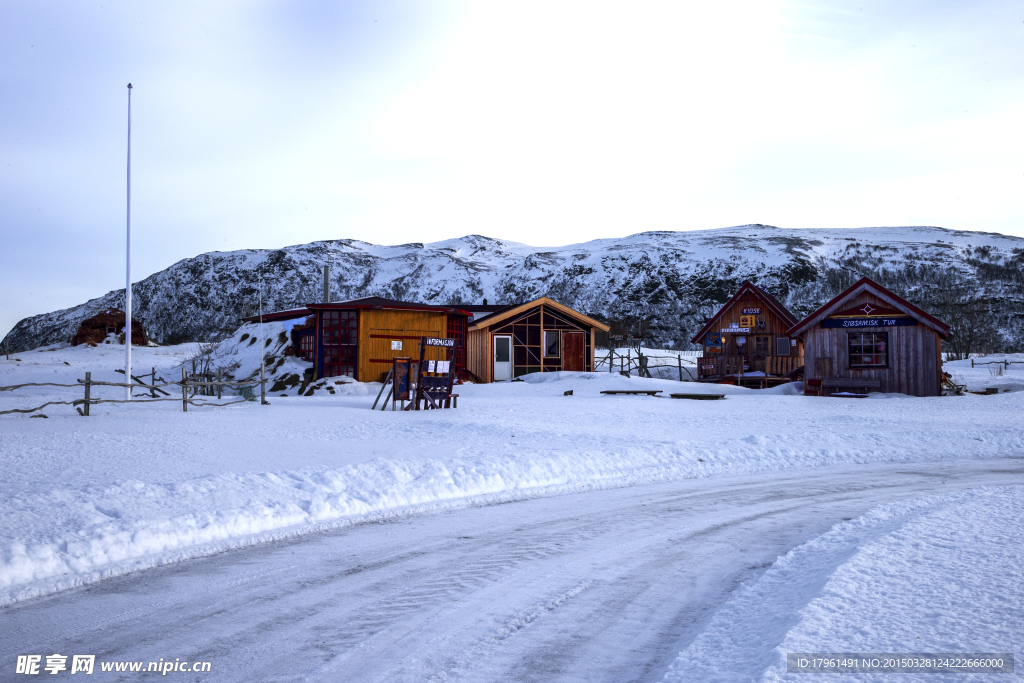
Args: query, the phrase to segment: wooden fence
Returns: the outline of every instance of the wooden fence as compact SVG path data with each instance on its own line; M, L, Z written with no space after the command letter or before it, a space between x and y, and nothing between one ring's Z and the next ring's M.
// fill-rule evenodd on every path
M976 362L972 357L971 362L971 367L986 365L999 365L1004 366L1004 370L1009 370L1009 366L1013 364L1020 364L1024 365L1024 361L1016 361L1000 360L984 362Z
M32 413L52 405L72 405L81 416L90 416L90 406L103 403L144 403L170 401L181 402L183 412L187 412L189 405L222 407L255 400L255 395L250 391L258 384L260 388L260 403L266 406L266 376L262 368L260 379L248 381L229 381L223 380L197 381L182 368L182 378L180 382L159 382L153 372L153 382L149 385L132 375L133 382L123 383L91 380L91 372L85 372L85 379L78 379L76 384L46 383L28 383L0 387L0 392L11 391L27 387L49 387L76 388L84 390L84 398L67 401L51 401L33 408L0 411L0 415L18 413ZM150 398L116 399L92 398L92 387L107 386L144 390L150 393ZM218 400L224 387L238 387L243 400L224 403L196 400L195 395L212 395L215 390ZM164 387L180 387L181 398L172 397L168 391L163 391ZM156 397L158 393L168 398ZM205 376L197 375L206 380ZM117 370L123 374L124 370Z
M655 355L643 353L639 353L634 349L628 349L616 355L616 349L611 349L608 355L595 358L594 370L603 372L605 367L609 373L618 371L623 374L630 374L635 371L641 376L651 377L650 369L655 367L668 368L674 366L678 373L678 381L692 381L696 379L690 371L690 366L696 365L696 357L701 352L697 351L685 351L673 353L669 355ZM651 363L652 360L659 361L670 361L667 363Z

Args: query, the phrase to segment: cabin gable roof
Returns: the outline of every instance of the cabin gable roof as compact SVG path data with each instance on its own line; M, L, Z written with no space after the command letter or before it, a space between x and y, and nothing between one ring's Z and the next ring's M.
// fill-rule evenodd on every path
M791 337L801 334L814 325L819 323L828 316L849 312L844 310L850 300L866 292L874 295L898 311L914 318L934 330L943 338L947 338L951 330L948 325L868 278L864 277L792 327L788 332Z
M748 281L744 281L736 294L725 303L691 339L691 343L697 344L714 327L715 323L725 311L737 303L745 294L751 294L760 301L778 317L790 325L797 324L797 318L772 295Z
M530 302L512 305L471 322L469 329L474 330L488 328L515 316L522 312L534 307L541 305L551 308L561 314L585 325L606 332L610 329L608 325L587 316L544 296Z

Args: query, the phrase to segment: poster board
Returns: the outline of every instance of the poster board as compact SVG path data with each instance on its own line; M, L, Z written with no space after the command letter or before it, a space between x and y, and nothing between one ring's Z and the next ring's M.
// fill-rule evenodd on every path
M410 400L411 396L411 381L412 357L394 357L392 373L393 381L393 401L403 401Z

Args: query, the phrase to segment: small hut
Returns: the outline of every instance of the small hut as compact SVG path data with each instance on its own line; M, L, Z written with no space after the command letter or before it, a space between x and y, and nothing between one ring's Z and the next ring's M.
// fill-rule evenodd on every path
M867 278L863 278L790 329L790 336L803 336L806 350L805 380L810 387L819 387L822 394L876 391L907 394L915 396L938 396L941 392L942 370L941 341L951 333L948 325Z
M467 355L468 371L481 382L505 381L534 372L575 371L592 371L594 366L594 330L609 331L609 326L546 297L542 297L531 302L504 306L492 312L480 310L488 307L469 307L471 313L484 313L473 318L468 330Z
M94 345L104 342L110 334L120 335L124 333L126 314L120 310L112 308L105 310L82 322L78 330L71 340L71 344L76 346L85 343ZM148 344L148 336L141 322L133 318L131 324L131 343L135 346L144 346Z
M730 381L757 386L787 381L785 376L803 365L803 345L801 339L787 332L798 320L771 294L746 281L732 298L696 333L691 342L703 346L703 354L698 363L698 378L707 381Z

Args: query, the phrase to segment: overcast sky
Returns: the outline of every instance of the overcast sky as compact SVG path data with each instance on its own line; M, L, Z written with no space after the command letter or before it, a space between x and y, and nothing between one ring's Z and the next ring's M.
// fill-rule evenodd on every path
M710 2L358 2L290 0L286 2L4 2L0 4L0 336L22 317L74 305L124 285L125 178L127 83L133 88L133 227L135 280L205 251L277 247L320 239L354 238L382 244L435 241L472 233L550 246L657 229L696 230L756 222L791 228L926 225L1024 235L1024 5L1018 1Z

